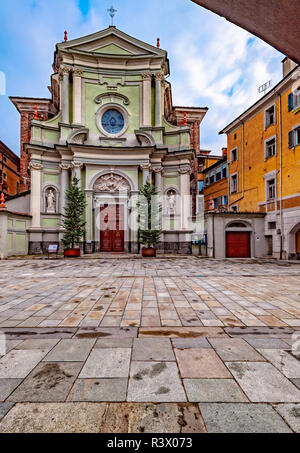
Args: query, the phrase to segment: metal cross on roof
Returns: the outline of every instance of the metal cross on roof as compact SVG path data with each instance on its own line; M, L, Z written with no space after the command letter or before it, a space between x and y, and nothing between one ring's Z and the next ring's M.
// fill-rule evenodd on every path
M115 14L117 11L112 5L111 8L107 10L110 14L111 20L111 26L114 26L114 18Z

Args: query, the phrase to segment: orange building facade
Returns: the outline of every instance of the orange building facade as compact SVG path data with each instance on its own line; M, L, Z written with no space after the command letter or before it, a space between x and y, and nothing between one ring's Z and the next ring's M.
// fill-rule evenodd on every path
M228 210L240 212L255 212L266 213L265 222L265 236L271 250L272 255L279 258L300 258L300 66L291 65L290 60L286 59L283 61L284 77L280 83L255 104L220 132L227 134L228 156L227 155L228 171L227 191L228 195Z
M0 193L3 192L7 196L12 196L17 195L20 191L20 158L13 153L1 140L0 142Z

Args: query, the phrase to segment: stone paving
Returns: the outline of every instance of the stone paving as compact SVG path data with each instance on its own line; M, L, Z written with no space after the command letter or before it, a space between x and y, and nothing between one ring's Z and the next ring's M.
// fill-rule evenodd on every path
M212 260L189 257L171 257L148 260L108 256L102 259L58 260L11 260L0 263L0 432L255 432L300 432L300 263L279 263L272 260Z

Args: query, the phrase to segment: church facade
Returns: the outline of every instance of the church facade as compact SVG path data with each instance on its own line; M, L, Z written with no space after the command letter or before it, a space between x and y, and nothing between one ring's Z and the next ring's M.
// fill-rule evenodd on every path
M176 107L172 106L171 85L166 79L170 74L167 52L159 48L140 41L111 26L104 30L82 38L57 44L55 52L50 91L52 99L42 99L11 97L12 101L21 115L21 185L23 192L28 191L31 224L28 230L30 254L45 252L49 244L60 243L63 233L62 218L66 204L66 190L75 175L86 196L86 229L83 246L86 253L99 252L138 252L137 201L138 192L147 179L154 184L162 198L162 235L160 248L169 251L190 252L191 245L193 206L189 201L191 195L197 191L197 176L194 165L196 155L200 150L200 124L208 108Z

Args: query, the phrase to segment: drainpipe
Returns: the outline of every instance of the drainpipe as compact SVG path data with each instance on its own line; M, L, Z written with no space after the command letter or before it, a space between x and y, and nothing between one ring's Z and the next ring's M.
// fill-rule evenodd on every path
M283 228L284 230L283 222L282 201L282 185L283 181L282 174L282 119L281 110L282 112L281 103L281 94L277 93L279 97L279 126L280 146L280 231L280 260L282 260L283 256L283 243L284 233ZM277 211L277 207L276 205L276 209Z
M213 216L213 229L212 227L213 231L213 258L215 258L215 218L214 214L212 214Z
M242 124L242 196L234 201L234 202L229 203L229 206L236 203L244 198L244 123L241 119L240 123ZM228 176L228 181L229 179L229 174Z

